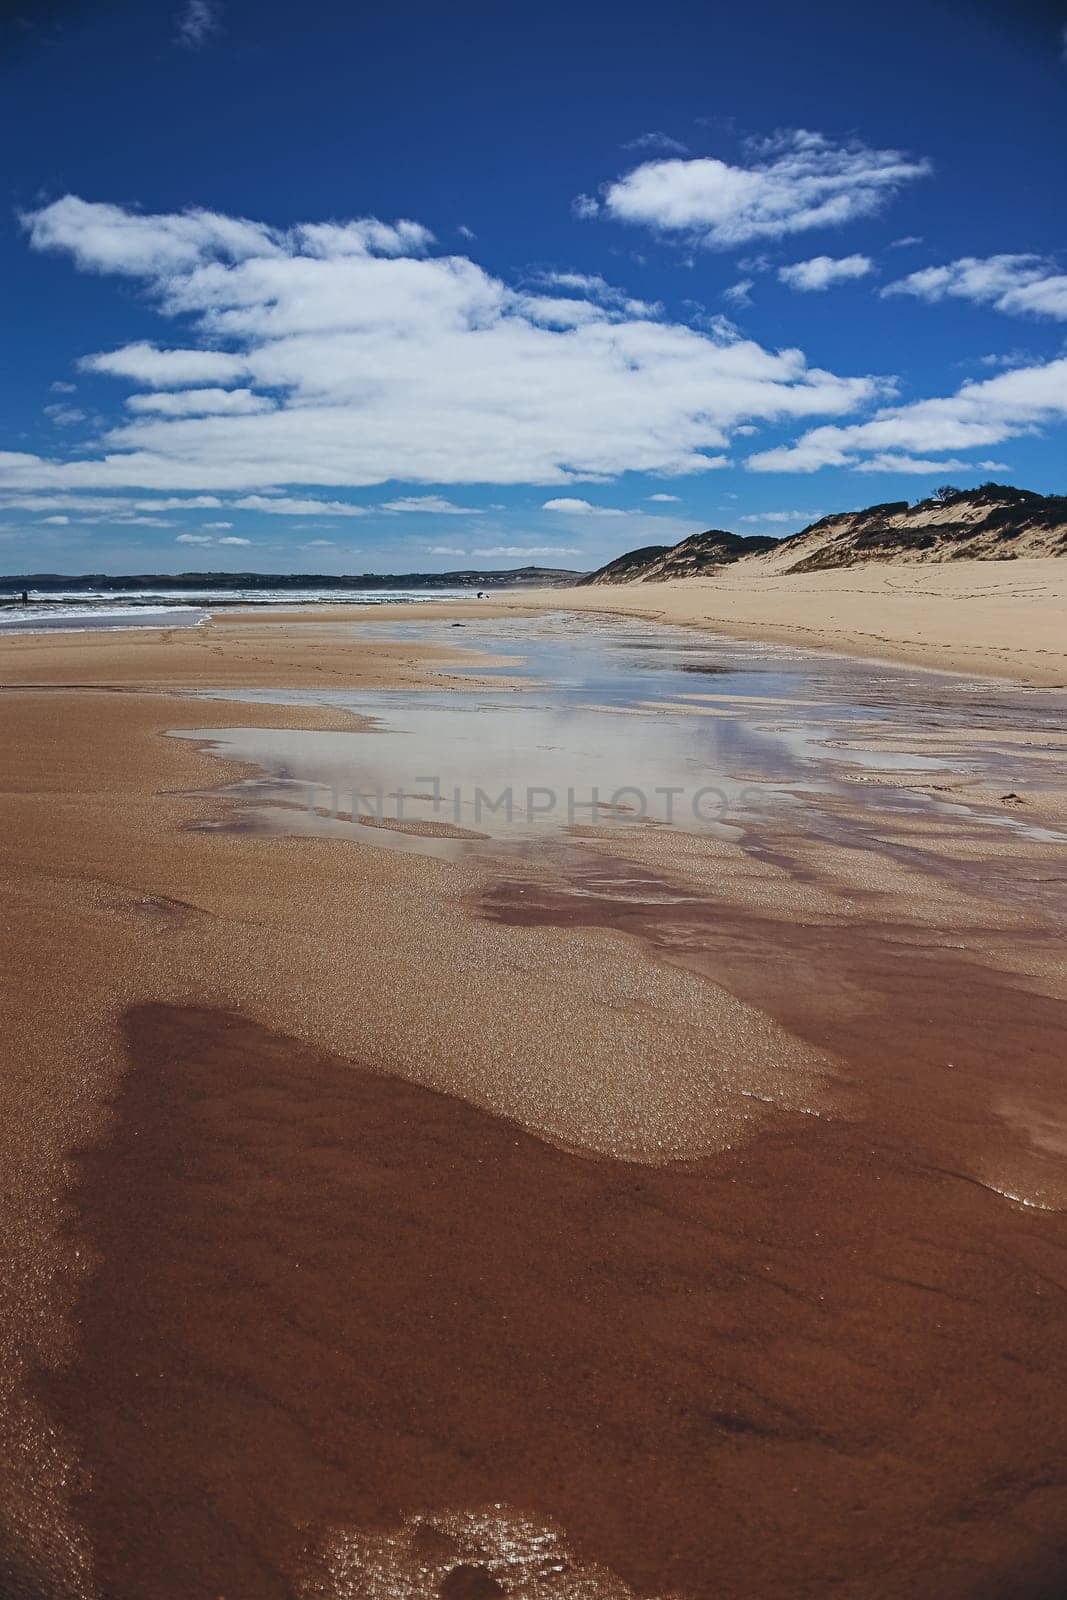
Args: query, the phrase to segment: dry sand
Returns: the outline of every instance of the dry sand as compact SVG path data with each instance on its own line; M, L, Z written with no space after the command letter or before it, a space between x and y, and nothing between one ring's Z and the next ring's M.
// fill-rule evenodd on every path
M770 561L724 568L720 576L664 583L600 586L508 596L508 605L608 611L651 617L668 623L703 626L724 634L969 673L1001 676L1036 685L1067 685L1067 559L1041 558L1012 561L961 560L941 565L871 564L849 569L797 575L783 573Z
M781 837L773 860L715 841L650 833L621 866L673 891L673 913L613 893L619 845L590 829L576 882L568 861L459 864L346 843L189 828L234 810L189 792L218 785L221 762L165 731L233 724L234 705L182 698L182 686L419 684L474 658L256 617L196 632L0 642L0 681L97 687L0 693L5 768L0 856L7 980L0 992L2 1205L0 1438L5 1460L0 1587L21 1598L380 1597L791 1600L838 1591L858 1600L1058 1600L1067 1570L1065 1439L1067 1225L1054 1192L1067 1143L1060 1065L1067 1001L1050 929L1026 900L1000 891L1046 870L1040 846L1004 842L1005 880L959 875L923 867L932 842L899 818L900 858ZM243 726L352 727L343 713L243 705ZM778 1079L753 1061L769 1044Z

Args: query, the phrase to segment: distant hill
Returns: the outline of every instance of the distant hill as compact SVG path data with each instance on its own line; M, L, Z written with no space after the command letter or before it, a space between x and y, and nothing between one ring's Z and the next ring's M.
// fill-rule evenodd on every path
M943 562L964 558L991 560L1067 555L1067 496L1046 496L1012 487L990 483L970 491L944 490L912 506L905 501L874 505L863 510L827 516L785 539L745 538L718 529L697 534L668 549L654 546L625 554L580 581L586 585L660 581L706 574L741 560L756 573L804 573L876 562L891 563Z
M0 593L17 593L26 589L38 595L64 590L87 590L109 595L156 589L199 591L353 590L482 588L519 587L549 587L576 583L584 575L574 570L528 566L509 570L466 569L441 573L327 575L318 573L188 572L178 574L156 573L132 575L30 573L0 577Z
M579 581L583 584L616 584L640 581L662 581L705 574L745 557L759 554L775 547L778 540L761 536L744 537L724 530L712 529L691 536L673 547L650 546L627 553Z

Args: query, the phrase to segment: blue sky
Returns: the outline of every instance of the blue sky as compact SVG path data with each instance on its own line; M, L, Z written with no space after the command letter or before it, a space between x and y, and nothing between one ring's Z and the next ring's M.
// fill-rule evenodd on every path
M539 563L583 568L641 543L669 543L705 526L784 534L825 512L991 479L1067 493L1067 258L1063 233L1067 94L1067 5L1049 4L786 4L424 4L384 7L241 0L15 2L0 25L5 204L0 217L4 329L0 407L0 571L405 570Z

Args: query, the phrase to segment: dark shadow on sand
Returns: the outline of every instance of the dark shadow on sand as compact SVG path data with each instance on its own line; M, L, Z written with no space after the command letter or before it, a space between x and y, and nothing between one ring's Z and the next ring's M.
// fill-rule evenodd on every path
M99 1590L111 1600L259 1600L296 1595L321 1576L309 1552L336 1526L390 1529L411 1513L503 1505L563 1527L577 1559L610 1568L638 1594L793 1600L828 1596L1002 1600L1060 1593L1067 1522L1063 1456L1067 1356L1061 1322L1067 1298L1049 1270L1057 1219L1023 1213L977 1187L918 1169L905 1152L844 1125L785 1120L756 1144L689 1167L644 1167L565 1153L470 1105L322 1053L235 1015L155 1005L127 1015L129 1068L104 1142L78 1154L71 1226L96 1263L83 1286L70 1369L40 1376L41 1392L84 1463L78 1508L95 1550ZM463 1572L429 1592L462 1593Z

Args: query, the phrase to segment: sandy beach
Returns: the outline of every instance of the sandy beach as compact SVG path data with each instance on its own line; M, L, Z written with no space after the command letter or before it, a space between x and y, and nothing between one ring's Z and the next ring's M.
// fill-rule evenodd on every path
M938 565L870 564L840 570L798 574L781 571L783 556L736 568L727 567L714 577L563 590L528 596L528 603L562 605L575 610L609 609L675 624L703 626L732 637L760 639L859 656L924 665L938 669L998 676L1038 685L1063 686L1067 681L1067 650L1064 621L1067 616L1067 563L1057 557L1016 561L958 560Z
M822 602L794 587L749 598L718 583L496 597L491 603L223 616L200 629L0 638L5 936L2 1268L4 1493L0 1569L8 1593L136 1600L239 1595L792 1599L809 1596L1054 1599L1067 1575L1063 1318L1067 1256L1062 696L1067 666L1052 620L1063 589L1049 562L820 576ZM727 798L711 828L687 820L472 816L432 823L416 775L455 760L476 785L504 746L523 780L628 773L633 784L716 782ZM297 779L323 787L351 769L411 795L413 819L358 827L352 811L286 798ZM834 660L850 653L941 673ZM979 662L996 680L952 679Z
M1051 5L630 4L291 6L276 0L22 0L0 8L0 121L7 135L0 479L0 1600L1067 1600L1067 270L1062 226L1067 0Z

